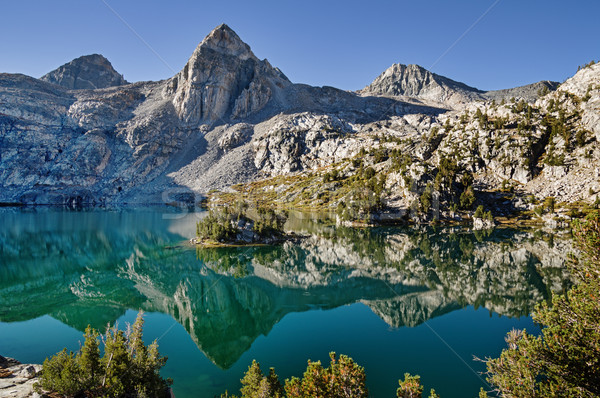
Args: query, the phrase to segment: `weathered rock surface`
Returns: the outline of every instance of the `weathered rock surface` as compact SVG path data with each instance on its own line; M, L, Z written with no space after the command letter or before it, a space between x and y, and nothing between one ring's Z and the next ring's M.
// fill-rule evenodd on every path
M482 99L482 91L431 72L420 66L414 64L408 65L398 64L394 64L376 78L372 83L359 92L363 95L382 95L415 97L421 99L452 106L458 104L472 101Z
M18 361L12 358L7 358L0 356L0 371L3 375L0 378L0 397L12 397L16 398L35 397L41 396L33 391L33 386L37 381L37 373L41 371L42 366L37 364L22 364Z
M329 87L318 88L291 83L281 72L266 61L257 59L246 44L227 25L220 25L202 41L181 72L170 79L159 82L145 82L93 90L70 90L22 75L3 74L0 78L0 202L43 203L75 205L101 203L152 203L170 201L173 196L185 195L192 198L213 188L225 188L232 184L249 181L259 176L251 140L255 126L282 112L314 112L322 115L330 113L349 122L378 120L385 115L415 113L440 113L438 109L386 98L363 98L358 95ZM66 83L81 61L60 70Z
M541 81L538 82L518 87L507 89L488 91L482 94L485 99L492 100L499 102L503 100L507 101L512 98L523 99L529 102L533 102L540 97L540 94L555 91L561 83L550 81Z
M40 80L59 85L71 90L90 89L97 89L123 85L128 84L122 75L115 71L111 63L104 57L98 54L93 54L77 58L70 62L63 65L41 77Z

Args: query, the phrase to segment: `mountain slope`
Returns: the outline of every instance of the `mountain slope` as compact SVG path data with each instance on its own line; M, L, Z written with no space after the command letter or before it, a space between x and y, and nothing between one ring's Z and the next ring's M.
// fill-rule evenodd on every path
M253 164L254 155L251 140L261 122L269 130L271 118L282 113L292 115L296 112L328 113L341 114L348 122L376 120L393 115L416 112L437 114L443 110L386 98L366 98L334 88L322 88L293 84L266 60L259 60L233 30L221 24L200 43L182 70L170 79L158 82L143 82L94 90L74 90L82 71L92 73L85 80L101 86L108 68L88 68L89 64L104 64L101 57L82 57L44 78L63 85L56 85L20 75L3 74L0 83L0 202L72 204L116 202L152 203L194 198L196 194L257 178L261 172ZM220 142L229 142L226 149ZM242 129L244 134L234 137Z
M97 54L93 54L77 58L70 62L63 65L41 77L40 80L59 85L68 89L76 90L81 89L97 89L123 85L128 84L121 74L115 71L110 62L104 56Z
M98 89L73 90L73 81L65 78L65 87L18 74L0 74L0 202L42 204L147 203L196 202L209 191L272 176L318 177L319 170L337 164L347 164L357 157L375 167L377 172L399 168L403 176L393 174L385 188L389 207L407 209L435 179L441 160L450 157L481 186L494 190L505 180L527 185L522 194L553 195L566 201L591 200L593 194L574 194L584 185L596 190L593 167L598 136L598 68L586 68L553 93L554 83L548 82L487 93L429 72L418 66L395 65L359 94L330 87L314 87L290 82L280 70L259 59L229 26L219 25L199 44L182 70L170 79L157 82L142 82ZM540 91L549 92L534 102L509 101L502 106L489 100L513 96L531 99ZM327 198L341 195L338 182L327 188ZM106 69L85 80L98 82ZM551 185L562 174L566 176L559 185ZM344 172L349 175L362 168L353 167ZM402 186L401 181L412 181L414 186ZM73 67L63 75L73 77Z

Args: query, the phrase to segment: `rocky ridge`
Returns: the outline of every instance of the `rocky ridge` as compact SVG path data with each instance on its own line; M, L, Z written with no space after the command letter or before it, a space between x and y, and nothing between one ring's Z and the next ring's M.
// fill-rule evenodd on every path
M418 65L413 64L409 65L397 64L393 64L370 84L359 92L363 95L382 95L415 97L424 100L451 106L482 99L483 92L473 87L467 85L433 73Z
M144 82L93 90L71 90L23 75L1 74L0 79L0 176L0 201L37 204L162 203L191 197L209 190L256 179L260 172L252 165L252 131L268 128L270 118L282 112L333 112L350 121L375 120L385 113L440 113L440 109L384 98L366 98L329 87L320 88L292 83L266 60L258 60L247 45L225 24L212 31L198 46L181 72L170 79L158 82Z
M587 209L599 206L600 178L598 137L600 89L600 65L592 65L580 71L555 91L543 90L534 102L519 99L465 102L461 109L437 115L413 114L392 117L370 123L344 125L339 120L312 114L299 114L288 117L285 128L274 127L266 134L254 136L255 163L269 179L235 188L238 193L253 201L263 197L280 205L335 210L347 218L377 221L396 219L419 221L441 219L458 221L471 217L475 208L480 205L497 217L519 213L550 225L559 225L578 215L581 208ZM278 148L277 153L265 156L265 148ZM276 126L284 125L281 119Z
M560 84L556 82L543 81L523 86L501 90L483 91L478 89L431 72L418 65L393 64L370 84L358 92L362 95L378 95L405 98L417 98L425 102L452 109L461 108L466 104L475 101L496 100L494 101L508 100L513 97L530 101L534 101L539 97L541 92L554 91Z

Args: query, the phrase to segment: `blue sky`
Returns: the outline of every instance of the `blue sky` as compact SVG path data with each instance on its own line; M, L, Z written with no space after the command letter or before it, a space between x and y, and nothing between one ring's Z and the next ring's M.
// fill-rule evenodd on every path
M214 27L224 22L237 32L259 58L266 58L295 82L321 86L328 85L350 90L362 88L393 63L416 63L437 73L485 90L506 88L543 80L563 81L575 73L577 66L600 58L600 1L508 0L416 0L410 1L350 0L258 1L54 0L1 0L0 11L3 16L0 26L0 72L22 73L37 77L81 55L101 52L128 81L166 79L181 69L197 45ZM110 9L112 7L160 56L154 54Z

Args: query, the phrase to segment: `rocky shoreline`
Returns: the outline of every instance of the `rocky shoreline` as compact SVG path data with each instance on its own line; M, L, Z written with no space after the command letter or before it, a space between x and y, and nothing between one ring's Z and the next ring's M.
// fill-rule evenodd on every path
M34 392L33 386L38 380L37 376L42 369L42 365L36 364L23 364L13 358L4 357L0 355L0 397L40 397L44 396Z

